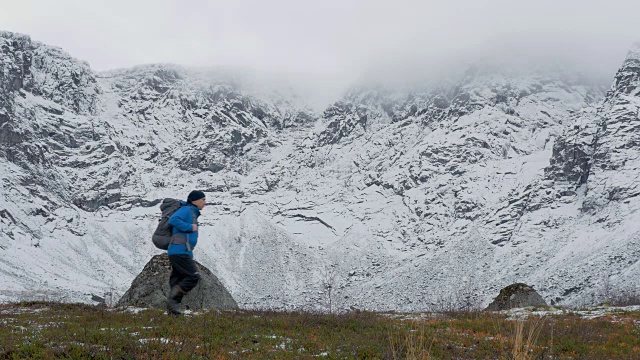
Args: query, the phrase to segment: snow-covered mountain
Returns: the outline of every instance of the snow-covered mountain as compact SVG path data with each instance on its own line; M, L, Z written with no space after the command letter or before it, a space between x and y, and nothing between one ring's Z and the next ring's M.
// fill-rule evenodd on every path
M210 204L202 216L202 234L195 256L218 276L242 308L325 308L330 294L332 307L407 310L421 310L448 304L488 304L501 288L514 282L528 283L547 299L567 304L598 301L604 289L638 287L640 224L637 195L640 89L640 49L630 51L610 90L588 78L559 67L516 67L505 64L477 65L450 79L402 90L370 85L356 87L321 113L314 112L292 93L258 85L242 74L169 65L150 65L99 73L60 50L31 40L28 36L0 32L0 170L2 185L0 196L0 301L39 297L88 301L91 293L123 293L156 250L149 240L157 218L160 198L183 197L194 188L206 190Z

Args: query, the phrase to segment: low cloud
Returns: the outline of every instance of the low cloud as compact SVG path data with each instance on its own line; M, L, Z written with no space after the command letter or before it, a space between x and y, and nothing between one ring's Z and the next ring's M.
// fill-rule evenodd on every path
M18 2L1 0L0 29L25 33L42 42L61 47L74 56L87 61L98 71L147 63L165 62L199 66L234 66L279 75L303 85L318 102L328 101L352 82L375 76L395 80L428 77L480 59L510 59L514 62L562 62L596 77L611 78L621 63L631 43L640 39L640 24L637 20L640 2L613 0L606 1L546 0L523 2L501 0L427 1L328 0L317 2L293 0L254 1L244 0L214 1L123 1L23 0Z

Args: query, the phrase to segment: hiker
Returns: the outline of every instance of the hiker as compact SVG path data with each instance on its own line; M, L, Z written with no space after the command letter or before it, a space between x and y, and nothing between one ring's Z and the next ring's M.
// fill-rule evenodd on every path
M169 224L173 227L171 241L167 250L172 269L169 281L170 288L170 292L167 299L167 306L169 314L174 315L180 315L180 304L183 296L196 286L200 278L193 256L193 249L196 246L198 237L198 228L197 219L206 204L205 194L201 191L194 190L188 196L186 204L175 212L169 219Z

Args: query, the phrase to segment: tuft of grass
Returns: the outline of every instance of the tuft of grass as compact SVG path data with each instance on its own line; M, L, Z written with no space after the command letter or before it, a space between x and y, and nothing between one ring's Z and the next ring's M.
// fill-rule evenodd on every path
M544 317L540 317L534 320L524 319L520 319L515 322L513 336L512 360L530 360L538 358L534 350L538 345L538 340L544 324Z
M430 350L433 343L426 335L425 324L423 323L416 323L418 329L413 328L408 330L395 328L395 331L390 331L388 336L389 342L389 348L390 358L394 360L398 359L417 360L428 360L433 359Z

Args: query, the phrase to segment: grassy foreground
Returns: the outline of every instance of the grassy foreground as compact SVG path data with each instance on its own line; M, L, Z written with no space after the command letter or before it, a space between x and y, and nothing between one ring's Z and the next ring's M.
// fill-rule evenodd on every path
M433 314L381 314L362 312L338 315L262 312L255 311L205 312L174 318L156 310L135 311L110 309L77 304L25 303L0 306L0 359L50 358L147 359L452 359L640 359L640 311L613 313L592 319L569 313L541 317L534 315L522 320L508 319L506 315L486 312Z

